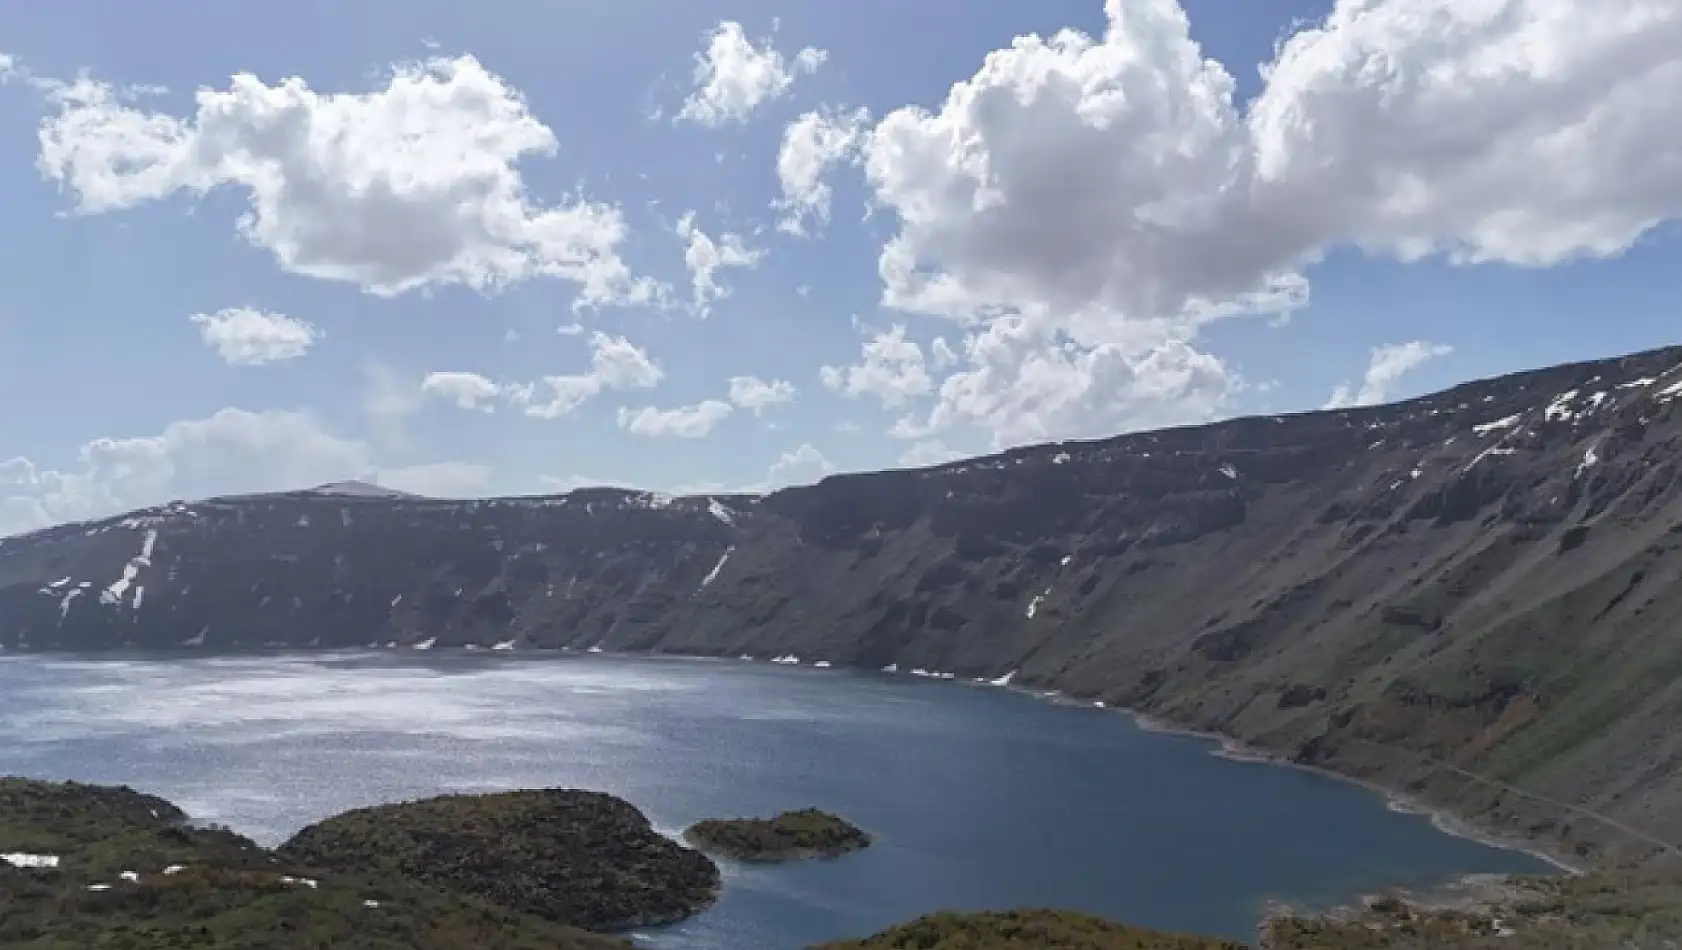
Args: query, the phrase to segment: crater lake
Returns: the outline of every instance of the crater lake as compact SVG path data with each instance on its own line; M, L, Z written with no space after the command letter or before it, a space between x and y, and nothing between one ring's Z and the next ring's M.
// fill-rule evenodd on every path
M984 685L732 661L407 651L359 654L128 657L11 656L0 659L0 774L130 785L178 803L200 823L221 823L272 846L310 822L359 806L454 792L553 786L595 789L625 797L670 835L698 819L761 815L813 805L840 814L876 835L875 846L837 860L785 865L724 865L725 887L716 907L680 925L633 934L641 946L690 950L792 950L820 940L863 935L935 910L1049 906L1087 911L1141 925L1250 939L1268 900L1322 908L1389 885L1430 885L1467 872L1551 872L1540 860L1441 833L1424 817L1399 812L1363 788L1299 770L1220 758L1207 740L1142 730L1124 713L1062 705Z

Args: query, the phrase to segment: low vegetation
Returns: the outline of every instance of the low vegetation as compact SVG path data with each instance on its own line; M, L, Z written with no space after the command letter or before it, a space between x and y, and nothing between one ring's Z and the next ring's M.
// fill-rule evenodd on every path
M785 812L769 819L708 820L697 823L684 832L685 839L702 850L745 861L778 861L840 856L869 846L872 836L840 817L814 808Z
M1572 877L1544 878L1487 878L1468 883L1447 894L1415 899L1395 895L1367 901L1362 907L1314 917L1280 914L1265 924L1263 946L1268 950L1590 950L1655 950L1682 946L1682 877L1671 871L1607 871Z
M308 827L277 849L281 856L325 873L358 874L378 879L411 880L472 895L547 919L596 931L674 922L712 904L721 883L717 867L703 855L661 836L635 806L607 794L567 790L536 790L484 795L452 795L416 802L355 810Z
M0 863L0 949L83 950L96 947L117 950L316 950L629 950L629 942L549 922L467 897L403 884L354 879L309 881L286 875L195 866L167 875L154 867L138 873L138 881L118 880L105 889L91 891L55 872L13 870Z
M1213 938L1165 933L1136 928L1077 913L1048 910L1023 910L997 913L962 914L946 913L930 915L861 940L840 941L822 945L812 950L1037 950L1054 947L1060 950L1244 950L1241 944Z
M317 826L299 837L309 841L336 841L348 849L326 862L306 844L273 853L226 830L192 828L178 807L127 788L0 778L0 947L4 950L156 950L611 950L631 947L625 940L589 932L574 921L475 893L475 887L494 868L512 865L543 846L569 850L566 858L533 861L522 879L562 865L575 876L556 888L593 927L605 908L631 919L656 918L672 912L659 873L716 881L716 871L704 857L657 836L631 805L591 793L544 792L428 803L359 812ZM463 820L454 850L424 832L449 815ZM364 831L374 816L392 822L390 835ZM360 847L383 849L381 861L355 850ZM413 866L424 872L409 876L393 869ZM450 880L452 866L465 886Z

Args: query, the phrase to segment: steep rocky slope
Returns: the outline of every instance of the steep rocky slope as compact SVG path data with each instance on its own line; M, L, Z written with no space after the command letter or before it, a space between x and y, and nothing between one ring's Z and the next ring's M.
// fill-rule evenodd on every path
M7 650L370 646L604 649L777 657L998 679L1139 710L1386 785L1584 859L1668 860L1682 831L1682 563L1682 348L1505 376L1392 406L1260 418L1027 449L923 470L842 476L769 495L678 498L600 488L553 497L453 502L334 490L179 502L96 523L58 527L0 542L0 642Z

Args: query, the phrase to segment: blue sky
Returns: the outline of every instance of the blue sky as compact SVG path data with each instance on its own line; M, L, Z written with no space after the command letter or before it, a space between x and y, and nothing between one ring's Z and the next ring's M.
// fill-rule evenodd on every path
M1677 342L1677 215L1682 213L1682 16L1668 0L1363 0L1003 4L694 2L300 2L269 8L191 0L160 8L73 1L0 8L0 208L0 396L10 408L0 439L0 534L168 499L359 477L435 494L525 493L603 481L664 490L764 489L840 471L921 463L1028 442L1407 396L1470 378Z

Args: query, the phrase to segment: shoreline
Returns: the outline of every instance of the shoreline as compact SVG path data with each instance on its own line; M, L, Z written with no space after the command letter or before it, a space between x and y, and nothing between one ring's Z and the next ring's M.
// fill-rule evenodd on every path
M1399 813L1426 817L1435 829L1442 833L1500 850L1526 855L1542 862L1569 876L1582 876L1587 870L1527 839L1505 836L1477 827L1445 806L1434 806L1377 782L1323 767L1296 762L1281 754L1248 744L1230 735L1179 724L1133 708L1075 699L1055 690L1032 689L988 680L963 683L1001 689L1057 705L1127 715L1141 731L1197 739L1215 746L1208 754L1234 762L1288 768L1359 787L1381 798L1390 810ZM1455 876L1445 883L1455 884L1487 876L1474 872Z
M907 678L1003 690L1059 705L1127 715L1141 731L1195 738L1216 746L1209 754L1235 762L1290 768L1360 787L1382 798L1392 811L1425 816L1439 832L1497 849L1527 855L1571 876L1583 875L1586 870L1531 841L1480 829L1448 808L1431 805L1379 783L1326 768L1296 762L1280 754L1247 744L1231 735L1178 724L1134 708L1076 699L1053 689L1031 689L1014 684L1014 671L998 678L961 678L927 674ZM566 648L527 648L523 650L496 651L493 655L503 660L521 653L545 658L598 656L627 659L676 659L759 662L756 658L732 657L724 654L582 651ZM254 656L276 652L312 654L417 653L435 656L493 654L488 650L445 649L440 651L353 647L338 649L285 649L252 651ZM798 662L786 665L797 668L842 671L898 678L906 674L847 664L820 667ZM51 655L60 651L15 652L14 657ZM1450 884L1481 875L1474 873L1450 878ZM169 653L167 658L178 659L179 654Z
M1357 777L1323 767L1296 762L1282 755L1249 745L1229 735L1179 725L1133 709L1111 707L1130 716L1141 730L1154 733L1192 737L1216 744L1218 748L1210 754L1236 762L1289 768L1360 787L1382 798L1389 809L1398 813L1423 816L1440 832L1489 847L1526 855L1543 862L1570 876L1580 876L1586 872L1585 868L1567 861L1534 843L1497 834L1477 827L1448 808L1431 805L1374 781ZM1455 880L1483 876L1471 874L1458 876Z

